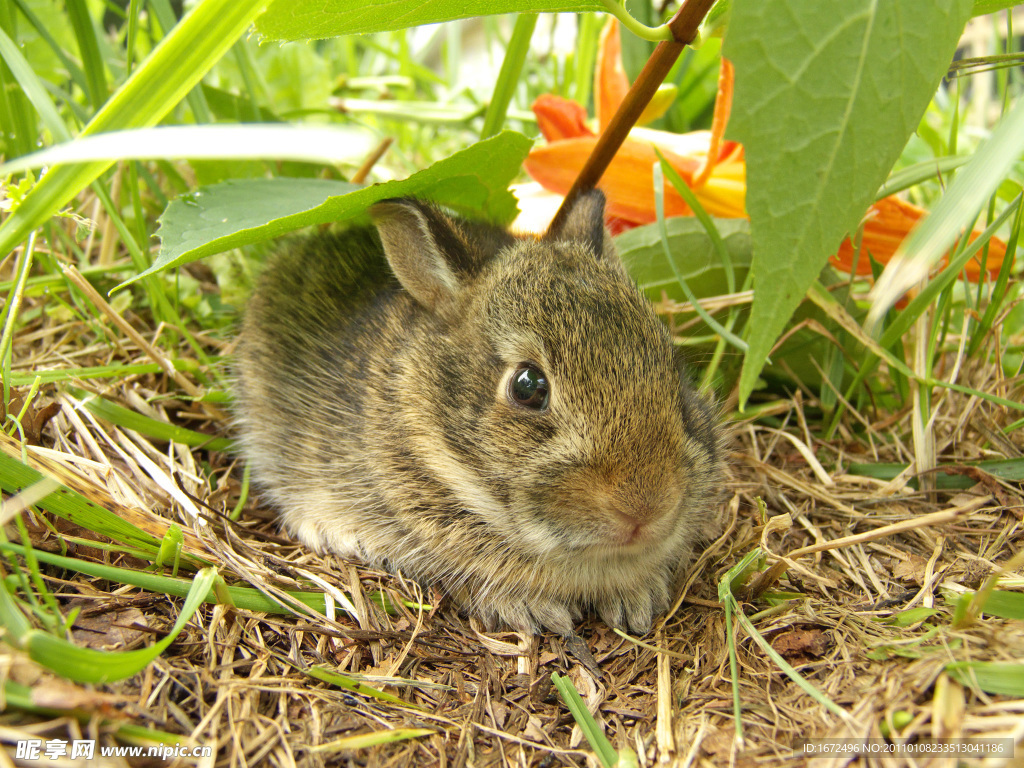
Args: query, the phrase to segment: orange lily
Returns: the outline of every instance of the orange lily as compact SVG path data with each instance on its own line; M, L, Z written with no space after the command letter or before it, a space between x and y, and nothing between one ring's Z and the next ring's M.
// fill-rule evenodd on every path
M634 127L605 173L600 186L606 195L608 216L630 226L655 221L652 165L657 162L656 147L694 191L699 201L711 215L722 217L744 217L745 167L742 148L738 143L721 141L724 124L716 139L709 130L682 134ZM526 171L546 189L562 195L566 193L596 144L597 136L587 127L585 109L576 103L547 93L538 98L533 106L541 130L549 144L533 149L525 163ZM599 128L603 129L628 90L629 84L621 65L619 26L617 22L607 24L601 38L595 75L595 98ZM692 215L691 211L671 185L665 184L665 216Z
M862 276L872 274L869 254L877 261L884 264L890 260L902 242L917 223L927 212L923 209L901 199L893 194L871 205L865 217L861 241L861 256L857 265L857 274ZM989 242L985 274L985 279L995 279L1006 255L1006 245L1001 239L993 237ZM853 267L854 249L850 238L846 238L835 255L831 259L831 263L840 270L849 273ZM982 272L980 254L970 260L963 269L969 281L979 282ZM974 230L968 237L973 242L981 233ZM946 263L945 256L941 264Z
M652 165L657 162L656 147L689 186L709 215L726 218L748 217L745 208L745 159L742 145L724 139L733 93L733 66L723 57L711 130L680 134L634 127L607 169L599 186L606 194L608 223L613 232L655 221ZM518 223L521 227L539 230L549 221L598 141L594 132L587 126L586 110L575 102L550 94L540 96L532 106L547 144L532 150L523 166L548 193L522 186L517 192L525 214ZM858 264L858 275L871 274L868 252L878 262L887 263L925 211L892 195L873 204L866 213L861 240L863 257ZM598 54L594 88L598 127L603 130L630 87L622 66L618 22L609 22L602 33ZM693 215L691 210L669 183L665 183L665 216ZM1006 246L999 238L990 239L986 277L995 277L1005 257ZM854 251L848 237L830 261L839 269L850 272ZM979 281L981 273L980 261L972 260L964 270L971 281Z

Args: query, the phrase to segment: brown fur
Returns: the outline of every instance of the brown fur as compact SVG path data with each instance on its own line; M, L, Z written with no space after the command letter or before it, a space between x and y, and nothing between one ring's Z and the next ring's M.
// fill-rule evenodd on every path
M720 475L719 430L710 405L690 388L665 328L628 277L602 227L603 197L596 192L581 198L562 230L539 240L452 218L425 203L399 199L372 208L378 231L362 230L299 241L271 262L249 306L239 349L238 413L244 451L257 482L280 509L285 526L309 547L355 557L443 587L466 609L493 625L501 622L529 632L542 626L566 634L584 609L593 606L607 623L644 632L667 604L680 569L691 559L693 545L714 531ZM522 361L544 370L551 387L549 408L541 413L518 405L507 398L507 378Z

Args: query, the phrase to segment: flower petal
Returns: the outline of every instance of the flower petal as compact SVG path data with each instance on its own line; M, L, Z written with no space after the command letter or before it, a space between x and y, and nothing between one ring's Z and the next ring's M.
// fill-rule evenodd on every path
M601 34L596 62L594 87L595 99L595 109L599 130L603 131L623 100L630 87L621 58L621 42L618 21L610 17Z
M873 204L865 217L861 242L861 256L857 265L857 275L870 275L872 271L868 254L878 262L887 264L900 245L917 223L928 212L892 194ZM994 279L1006 257L1006 244L994 236L989 242L986 275L987 279ZM854 251L850 238L846 238L835 255L831 259L831 263L844 272L850 272L853 266ZM969 280L978 283L981 271L980 255L967 263L964 270ZM970 242L978 237L981 232L973 231L969 237Z
M542 94L533 102L532 109L537 118L539 127L543 135L549 142L561 139L583 136L594 136L593 132L586 126L587 115L585 108L574 101L568 100L553 94Z
M723 148L724 134L731 112L734 84L734 71L732 63L723 56L721 60L717 95L714 108L710 144L704 166L695 177L693 187L699 187L706 183L712 172L714 167L720 159Z
M514 184L510 188L517 200L520 212L511 226L512 230L520 233L543 234L548 228L563 200L563 196L546 189L536 182Z
M607 169L599 185L607 197L606 215L637 223L648 223L655 220L652 165L659 160L651 143L627 139ZM533 149L524 164L529 174L546 188L560 194L566 194L597 142L597 137L582 137L555 142ZM691 215L690 209L670 185L665 185L665 216ZM689 178L699 163L695 159L679 157L666 148L662 153L684 178Z

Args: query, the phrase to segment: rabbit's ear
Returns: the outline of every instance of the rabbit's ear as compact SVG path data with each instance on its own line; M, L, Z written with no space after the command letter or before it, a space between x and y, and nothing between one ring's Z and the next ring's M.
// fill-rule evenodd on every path
M554 242L577 242L586 246L597 256L614 254L614 249L604 227L604 218L605 196L600 190L593 189L579 195L573 203L567 214L557 228L550 228L543 238Z
M384 200L372 206L369 212L377 228L387 260L399 281L418 303L432 311L455 295L459 288L460 279L471 259L470 248L463 234L450 218L429 204L409 198Z

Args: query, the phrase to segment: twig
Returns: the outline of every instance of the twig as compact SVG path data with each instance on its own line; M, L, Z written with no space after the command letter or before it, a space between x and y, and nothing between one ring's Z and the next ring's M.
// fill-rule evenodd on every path
M685 46L695 38L700 24L714 3L714 0L686 0L667 25L675 39L659 43L640 74L624 98L562 203L550 226L551 231L557 231L564 223L564 219L575 200L580 194L595 187L613 158L668 73Z
M375 165L381 158L393 142L393 137L388 136L384 138L364 162L351 178L350 182L354 184L359 184L363 183L370 172Z
M764 572L749 589L750 594L758 595L776 581L787 568L791 567L794 559L804 555L835 549L843 548L915 529L951 522L962 516L980 509L991 501L991 497L987 496L970 501L963 505L908 519L865 532L815 544L795 550L787 555L773 555L780 559Z
M94 305L128 336L155 362L159 365L164 372L191 396L198 397L202 394L201 390L174 368L170 360L166 358L154 347L117 312L95 289L74 266L63 266L63 271L66 277L78 287Z

